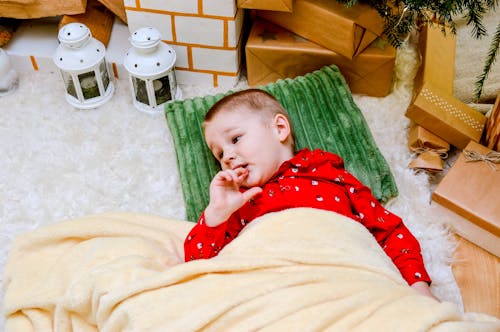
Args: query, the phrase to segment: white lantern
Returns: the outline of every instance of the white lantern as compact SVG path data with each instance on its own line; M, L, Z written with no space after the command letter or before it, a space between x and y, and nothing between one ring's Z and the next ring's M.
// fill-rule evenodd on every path
M177 85L176 81L174 68L176 59L176 55L174 49L170 46L162 42L160 33L157 29L150 27L145 27L135 30L129 39L133 47L127 51L124 61L124 66L129 74L133 97L134 106L139 110L148 113L161 113L163 110L162 106L167 102L181 98L181 92Z
M69 23L59 30L58 38L60 43L53 58L54 63L60 69L66 90L66 100L75 107L81 109L91 109L102 105L112 97L114 90L114 85L110 76L108 66L105 59L105 46L99 41L92 37L91 33L87 26L81 23Z
M0 47L0 96L5 96L10 94L15 91L18 85L18 78L17 73L10 63L10 58L6 52Z

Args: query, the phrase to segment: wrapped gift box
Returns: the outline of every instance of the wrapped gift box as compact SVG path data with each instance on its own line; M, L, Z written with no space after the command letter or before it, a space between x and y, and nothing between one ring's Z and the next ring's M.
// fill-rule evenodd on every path
M482 139L482 143L489 148L500 152L500 91L499 91L492 109L486 122L486 124Z
M90 29L92 36L103 43L106 48L109 42L110 37L114 21L115 15L100 2L96 0L88 0L85 13L74 15L64 15L59 22L59 30L65 25L71 23L83 23Z
M121 0L99 0L103 5L111 11L119 18L125 23L127 23L126 14L124 6L124 2Z
M272 11L264 11L258 10L257 15L289 30L311 41L346 57L351 58L360 53L367 47L382 33L384 22L375 9L367 5L357 2L354 6L348 7L333 0L296 0L293 5L293 12L291 13Z
M442 171L444 167L443 159L445 159L450 148L450 144L422 127L412 122L409 133L408 140L408 146L410 150L418 156L412 160L408 166L410 169L423 170L434 172Z
M238 82L241 60L241 33L243 24L244 10L237 8L235 0L199 0L177 1L141 0L125 0L125 9L130 33L141 27L150 26L159 30L164 41L174 48L177 56L176 67L177 80L179 84L211 86L223 86L232 87Z
M474 142L470 142L432 194L432 200L451 212L450 217L451 225L458 234L500 258L500 206L499 202L500 192L500 170L496 170L484 161L467 162L464 151L473 151L485 155L492 150Z
M453 95L453 85L455 73L455 63L456 39L450 28L436 24L426 25L422 26L419 32L419 38L418 47L422 57L422 62L415 80L415 87L419 88L424 82L448 94Z
M277 25L258 18L253 24L245 47L248 83L253 86L266 84L280 79L296 77L321 68L326 65L334 64L338 66L353 93L363 94L380 97L388 94L391 90L396 51L393 47L379 39L374 42L362 53L352 60L303 38Z
M462 149L468 144L470 140L477 142L480 141L486 120L486 117L481 113L473 109L452 96L424 82L406 112L406 116L418 124L457 148Z
M35 1L29 0L9 0L5 1L0 1L0 17L6 17L22 19L53 17L68 14L67 15L84 13L86 6L86 0L39 0Z
M237 0L237 4L238 8L268 10L277 11L292 12L293 8L293 0Z

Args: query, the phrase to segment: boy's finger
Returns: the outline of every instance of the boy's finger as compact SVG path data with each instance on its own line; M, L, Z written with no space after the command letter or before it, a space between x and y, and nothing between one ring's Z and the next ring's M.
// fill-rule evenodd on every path
M254 197L262 192L262 188L260 187L252 187L244 192L243 195L245 199L245 201L247 201Z

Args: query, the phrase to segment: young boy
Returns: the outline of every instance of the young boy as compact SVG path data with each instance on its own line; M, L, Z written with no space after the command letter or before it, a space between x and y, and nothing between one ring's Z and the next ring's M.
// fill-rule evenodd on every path
M424 266L418 242L405 226L400 218L386 210L373 196L370 190L344 169L343 160L335 154L319 150L303 149L295 154L292 128L286 111L273 96L260 89L246 89L227 96L216 103L206 114L203 126L206 143L220 164L222 169L213 179L210 185L210 202L185 240L185 261L216 256L223 247L236 238L243 228L254 219L266 213L297 207L308 207L334 211L349 217L363 224L370 231L410 285L423 294L435 298L429 290L430 278Z

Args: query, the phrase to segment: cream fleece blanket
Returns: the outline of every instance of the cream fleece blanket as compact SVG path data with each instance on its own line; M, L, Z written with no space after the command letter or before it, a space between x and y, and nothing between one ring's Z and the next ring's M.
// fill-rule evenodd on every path
M397 270L367 230L358 223L335 213L305 208L299 208L266 215L253 222L215 258L181 264L183 260L183 239L194 224L149 215L126 213L113 213L91 216L44 227L16 238L7 263L4 282L5 291L4 312L6 316L5 331L183 331L325 331L500 331L500 321L490 316L475 314L462 315L455 305L447 302L441 303L420 295L407 286Z

